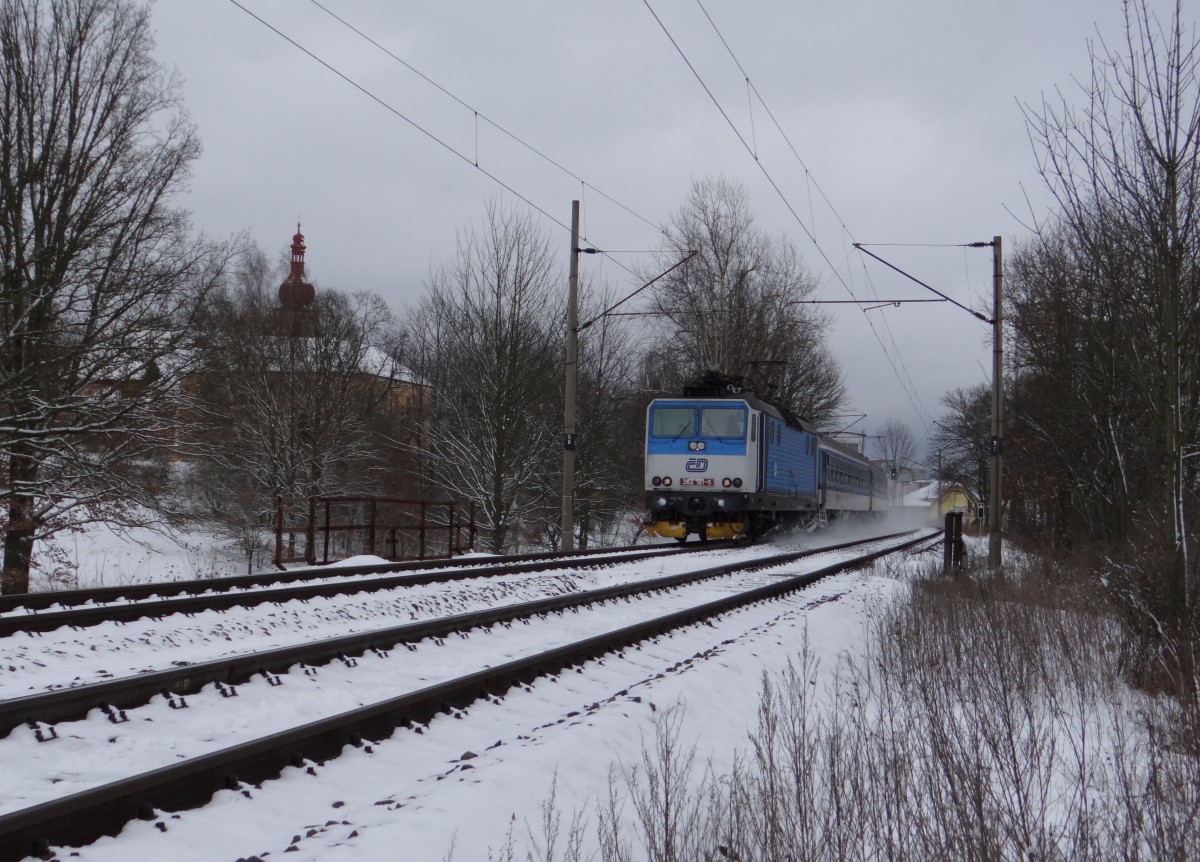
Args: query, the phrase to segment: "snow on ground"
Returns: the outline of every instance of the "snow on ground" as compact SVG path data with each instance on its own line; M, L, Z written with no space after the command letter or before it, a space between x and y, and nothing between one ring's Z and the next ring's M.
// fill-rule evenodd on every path
M173 710L160 698L141 708L128 710L129 722L114 726L98 708L86 721L63 723L56 727L62 741L38 747L32 729L21 727L0 742L0 761L6 764L10 789L0 801L1 814L123 778L131 768L141 772L169 765L180 757L193 757L388 698L402 692L415 691L487 667L607 632L772 582L786 573L768 570L716 579L627 602L614 602L534 619L527 625L497 626L463 636L424 640L412 650L398 648L383 656L367 653L350 667L336 661L309 675L299 667L281 676L282 685L272 685L260 676L239 687L236 699L220 696L215 683L188 697L188 710ZM852 550L789 565L786 574L800 574L852 556ZM106 646L113 631L72 632L72 637L82 645ZM103 763L88 762L90 752L106 751ZM763 613L768 618L777 611L765 606ZM256 609L238 609L247 618ZM246 630L254 635L255 625L247 622ZM27 670L11 676L30 676Z
M138 528L118 533L103 524L81 532L65 531L36 546L31 577L31 591L62 589L85 589L136 583L165 582L246 574L248 566L244 553L230 540L220 538L202 529L180 530ZM270 559L264 552L255 558L255 566L265 566ZM65 560L65 565L55 565L58 558Z
M675 555L652 560L595 568L582 568L400 587L376 592L353 593L314 600L294 600L278 604L170 615L161 619L146 618L79 629L68 627L0 639L0 697L13 697L166 667L175 660L193 663L227 656L283 647L317 638L325 638L592 589L619 583L661 577L691 570L698 564L686 555ZM775 550L761 547L748 547L723 551L710 565L768 555Z
M287 851L289 862L305 860L445 860L483 860L513 830L518 839L539 831L542 807L557 779L557 802L564 815L592 811L607 794L609 777L640 762L642 746L652 744L656 720L672 709L683 718L683 739L718 771L725 771L755 725L762 675L778 673L797 656L807 635L826 682L844 655L858 655L869 620L903 584L892 575L874 571L837 576L786 598L728 613L713 624L692 626L584 667L509 693L501 703L476 703L460 718L441 715L419 730L400 730L367 753L353 748L309 774L294 768L257 789L221 792L204 808L163 816L159 822L132 822L118 835L77 851L79 860L157 859L202 860L267 859ZM248 732L267 730L279 710L265 681L242 686L236 705L209 692L185 713L155 703L131 712L134 722L114 727L95 714L88 721L62 725L63 739L37 746L21 728L0 743L5 764L30 779L69 787L127 773L139 750L155 751L149 766L203 749L206 724L236 722ZM121 636L106 646L88 630L52 632L21 643L21 673L5 674L15 656L10 651L0 663L0 681L6 682L9 696L164 664L180 646L193 662L236 648L227 638L253 631L256 624L228 612L204 618L133 622L120 627ZM380 614L397 613L392 625L412 617L386 598L370 595L275 610L248 646L275 647L294 639L336 634L339 626L383 625ZM445 674L439 647L426 643L407 657L405 674L387 673L386 659L370 658L357 669L321 668L318 676L372 678L370 687L349 689L351 701L383 699ZM432 615L497 600L454 584L431 586L424 598ZM557 589L589 588L617 577L607 569L541 576L561 579ZM574 614L550 617L562 640L584 638ZM7 799L0 788L0 811L28 805L25 792ZM652 575L666 574L687 562L654 561ZM506 660L507 650L492 650L484 665ZM140 748L129 741L140 732L156 741ZM829 530L819 544L846 540ZM490 645L494 636L480 633L470 639ZM70 726L88 730L71 736Z
M606 794L610 772L639 763L643 744L652 744L656 719L672 708L682 709L684 740L719 771L727 769L755 723L762 673L777 673L799 653L806 632L828 675L842 653L857 653L867 619L897 589L898 581L876 575L838 575L791 597L726 614L713 627L698 624L625 653L625 661L611 657L508 694L500 704L473 704L464 720L440 715L421 731L401 730L368 753L351 749L310 774L296 768L244 796L235 791L221 792L208 807L164 817L165 833L152 822L130 823L117 838L105 838L78 852L81 860L169 859L204 860L266 859L294 848L288 860L442 860L453 846L456 860L486 860L489 848L499 848L513 822L522 836L527 822L535 828L556 776L559 805L565 813L590 811ZM92 746L90 757L107 757L106 751ZM569 629L572 616L561 617Z

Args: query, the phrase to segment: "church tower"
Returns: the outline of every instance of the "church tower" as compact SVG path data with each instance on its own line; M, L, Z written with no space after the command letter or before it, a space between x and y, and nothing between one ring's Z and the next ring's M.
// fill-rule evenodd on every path
M315 287L304 280L304 273L306 244L298 222L291 249L290 274L279 288L279 316L283 324L290 330L290 334L299 337L308 337L316 333Z

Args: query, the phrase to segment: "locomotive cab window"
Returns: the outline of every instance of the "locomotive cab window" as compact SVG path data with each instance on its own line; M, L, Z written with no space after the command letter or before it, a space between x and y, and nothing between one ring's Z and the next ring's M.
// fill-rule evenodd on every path
M691 407L655 407L651 413L651 435L655 437L665 437L673 439L694 434L695 410Z
M744 410L736 408L718 407L705 407L700 410L700 427L702 436L729 439L745 439L746 414Z

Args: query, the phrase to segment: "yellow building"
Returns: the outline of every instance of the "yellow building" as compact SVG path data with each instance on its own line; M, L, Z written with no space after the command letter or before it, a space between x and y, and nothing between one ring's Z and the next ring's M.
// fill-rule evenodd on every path
M946 484L940 488L940 501L936 484L933 488L934 492L931 499L930 510L931 517L935 525L942 525L944 521L944 516L949 513L962 513L964 517L963 521L964 527L974 524L977 520L980 504L979 497L969 488L960 483Z

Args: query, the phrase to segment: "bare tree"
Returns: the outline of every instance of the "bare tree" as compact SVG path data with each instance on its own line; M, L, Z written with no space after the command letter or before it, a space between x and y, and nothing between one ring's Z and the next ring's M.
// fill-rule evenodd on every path
M939 479L949 478L974 488L981 499L988 499L990 454L991 388L984 383L967 389L955 389L942 397L941 402L949 411L938 423L929 443L932 461L938 465Z
M900 480L901 473L915 462L917 455L917 447L915 439L909 427L898 419L888 419L880 430L878 446L881 460L886 464L893 481Z
M242 535L252 538L252 524L268 523L277 495L290 500L325 494L353 495L379 492L386 440L372 429L377 417L398 415L396 392L401 383L395 363L386 355L392 336L392 315L378 295L362 292L350 295L323 287L302 321L281 308L275 296L276 281L257 247L244 256L233 288L211 298L201 322L203 361L198 373L188 380L195 394L194 446L205 462L200 482L214 514L228 522Z
M433 485L454 496L477 502L494 552L501 552L514 536L523 514L543 508L554 490L546 475L560 475L558 437L561 420L560 384L564 281L553 268L550 243L531 218L489 203L483 225L460 233L456 260L433 273L426 298L406 322L406 363L433 388L428 410L413 416L408 435L424 463Z
M620 518L628 513L631 503L643 485L642 460L630 453L640 453L643 441L645 405L634 387L640 353L626 317L596 317L617 300L613 291L596 288L584 282L580 294L580 318L594 323L579 334L577 424L579 435L576 468L576 512L582 543L587 541L587 532L613 535ZM556 506L546 522L551 547L559 547L560 512ZM561 471L550 475L556 483Z
M177 380L187 369L178 349L189 338L191 318L221 268L215 250L190 238L186 214L171 206L200 150L194 130L180 110L177 81L151 58L152 38L147 9L122 0L5 0L0 6L0 243L4 277L0 287L0 456L3 472L4 535L3 592L26 591L35 542L65 527L96 521L127 526L144 522L163 500L162 487L144 475L152 454L170 441L179 394Z
M1145 384L1155 373L1155 325L1151 306L1141 299L1136 263L1123 243L1100 249L1085 249L1063 225L1019 247L1009 260L1006 288L1006 315L1014 334L1010 341L1012 418L1006 456L1012 468L1008 485L1014 527L1029 535L1040 535L1062 549L1097 541L1119 545L1136 540L1136 514L1142 500L1158 496L1161 466L1155 389Z
M665 241L655 264L662 272L694 251L699 253L656 285L653 302L657 318L653 363L661 376L661 388L675 389L711 370L729 374L746 374L756 369L770 387L770 394L793 413L819 425L837 411L845 395L841 374L823 339L828 320L799 303L816 288L795 247L784 238L773 239L755 227L743 189L722 179L695 181L690 196L665 229Z
M1065 101L1027 110L1030 133L1041 160L1041 174L1057 201L1062 222L1086 252L1099 254L1116 244L1126 252L1141 300L1152 310L1154 369L1149 381L1158 422L1156 432L1161 447L1158 500L1146 508L1166 547L1159 602L1169 640L1175 643L1183 681L1193 681L1193 598L1189 589L1185 468L1186 429L1195 427L1195 414L1200 408L1193 375L1186 373L1185 350L1193 351L1200 284L1196 266L1197 232L1200 227L1200 45L1191 26L1183 22L1180 0L1165 23L1152 12L1148 0L1124 0L1125 36L1115 48L1101 42L1092 51L1091 74L1082 87L1086 104L1078 110Z

